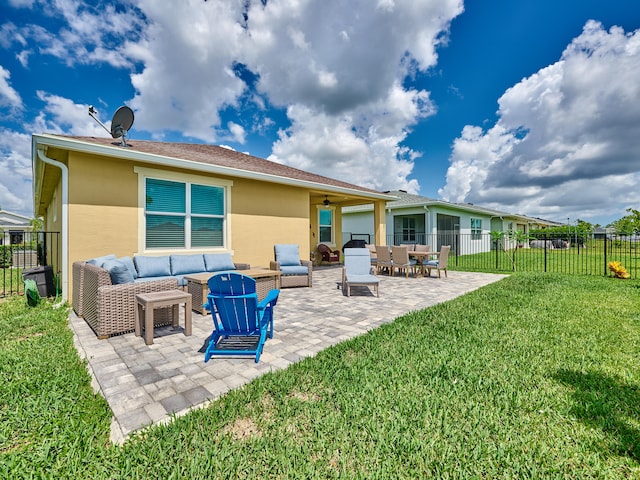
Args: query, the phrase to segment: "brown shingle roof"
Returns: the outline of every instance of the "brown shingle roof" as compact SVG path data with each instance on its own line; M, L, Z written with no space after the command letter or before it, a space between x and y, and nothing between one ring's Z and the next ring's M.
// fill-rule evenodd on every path
M184 160L211 165L285 178L356 190L368 193L382 194L380 192L324 176L312 173L215 145L148 141L127 139L128 148L120 146L120 141L109 138L55 135L57 137L64 138L113 148L116 156L118 151L122 151L122 157L126 159L128 152L136 152L180 160Z

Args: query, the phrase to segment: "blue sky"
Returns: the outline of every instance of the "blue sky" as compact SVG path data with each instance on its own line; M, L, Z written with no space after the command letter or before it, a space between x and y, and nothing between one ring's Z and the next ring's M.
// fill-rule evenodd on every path
M434 198L469 203L563 222L579 218L603 225L626 214L626 207L640 209L640 7L635 0L485 0L382 0L334 1L276 0L85 2L77 0L0 0L0 207L31 216L31 133L54 133L103 136L107 133L87 115L88 105L94 105L105 124L120 105L130 105L137 115L129 138L212 143L380 190L400 189Z

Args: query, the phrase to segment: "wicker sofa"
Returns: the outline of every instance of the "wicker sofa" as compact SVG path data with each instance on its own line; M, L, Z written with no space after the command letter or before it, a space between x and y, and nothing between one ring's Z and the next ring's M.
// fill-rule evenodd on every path
M233 263L229 254L208 254L206 255L173 255L162 257L135 256L132 261L128 256L117 260L114 255L73 263L73 292L72 305L77 315L84 318L100 339L119 334L135 330L136 294L170 290L183 287L186 283L184 277L190 274L236 269L240 270L249 268L249 264ZM135 270L135 278L125 283L119 283L120 278L114 267L120 267L122 263L126 263ZM171 307L154 311L154 322L157 326L169 324L172 319Z

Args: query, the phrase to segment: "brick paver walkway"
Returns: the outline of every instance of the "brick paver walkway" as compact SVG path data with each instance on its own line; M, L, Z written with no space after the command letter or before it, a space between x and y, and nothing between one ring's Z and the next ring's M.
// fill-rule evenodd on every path
M351 298L347 298L338 287L341 277L340 267L314 269L313 287L283 289L274 312L274 338L267 340L260 362L256 364L253 358L214 358L205 364L203 354L205 343L212 330L211 318L193 312L193 336L185 336L181 328L174 330L169 326L156 329L153 345L148 345L132 332L100 341L84 320L71 313L70 320L76 346L82 358L86 357L94 388L105 397L113 412L111 440L119 444L132 432L154 423L169 421L171 414L180 415L249 382L263 373L284 368L323 349L389 322L407 312L422 309L453 298L501 279L506 275L463 272L449 272L448 278L413 278L380 276L380 298L376 298L366 287L353 287Z

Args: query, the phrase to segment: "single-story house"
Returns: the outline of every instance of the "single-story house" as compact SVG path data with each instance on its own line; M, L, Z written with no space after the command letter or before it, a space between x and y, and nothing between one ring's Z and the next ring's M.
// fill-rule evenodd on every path
M113 253L118 256L149 255L166 255L170 253L231 253L234 262L267 267L274 258L274 243L298 243L301 259L309 259L319 243L336 246L342 238L342 207L364 204L373 205L370 230L381 243L386 238L384 213L386 201L394 198L387 194L308 172L214 145L146 141L127 139L126 145L115 139L44 134L33 134L32 139L32 160L35 216L44 218L44 230L61 232L60 253L49 257L62 259L53 268L60 277L63 298L69 300L73 262Z
M520 231L526 234L533 228L544 228L554 223L541 219L498 211L467 203L454 203L399 191L384 192L397 198L386 203L386 228L387 236L385 244L398 245L405 243L428 244L439 250L442 245L452 245L452 250L459 254L476 253L490 251L493 244L490 233L494 231L504 232ZM342 219L343 241L354 238L374 239L371 229L373 210L373 204L368 205L346 206L342 208Z
M26 216L0 209L0 245L8 245L21 244L26 241L30 241L31 239L29 234L32 230L32 218Z

